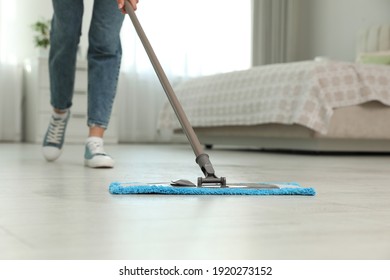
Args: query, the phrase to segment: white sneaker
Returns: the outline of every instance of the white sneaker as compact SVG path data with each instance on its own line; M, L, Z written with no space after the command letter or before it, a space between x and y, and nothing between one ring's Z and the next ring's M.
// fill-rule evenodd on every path
M84 159L85 166L87 166L93 168L112 168L114 165L114 161L109 155L105 153L103 146L103 139L98 137L89 137L86 141Z

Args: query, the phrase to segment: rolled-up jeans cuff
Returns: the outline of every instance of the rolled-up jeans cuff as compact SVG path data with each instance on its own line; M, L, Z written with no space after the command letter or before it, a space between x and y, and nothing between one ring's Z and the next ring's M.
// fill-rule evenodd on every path
M89 122L87 123L88 127L92 128L90 127L98 127L102 128L106 130L107 128L107 124L102 124L94 122Z

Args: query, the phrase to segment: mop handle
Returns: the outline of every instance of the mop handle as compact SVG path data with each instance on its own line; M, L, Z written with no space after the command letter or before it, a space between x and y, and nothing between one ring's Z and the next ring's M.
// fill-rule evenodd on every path
M196 156L197 157L204 154L203 149L182 107L175 94L169 81L149 41L135 13L133 8L130 3L126 0L125 3L125 7L126 11L130 18L141 41L149 58L158 77L166 94L187 137Z

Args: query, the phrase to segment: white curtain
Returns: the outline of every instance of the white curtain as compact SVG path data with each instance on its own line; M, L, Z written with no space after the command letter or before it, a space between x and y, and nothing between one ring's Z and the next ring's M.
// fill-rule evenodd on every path
M252 65L258 65L288 62L294 61L298 56L298 50L299 30L298 26L299 22L300 0L253 0L253 48Z
M179 82L193 77L249 68L251 64L251 0L242 0L238 2L233 0L201 0L193 1L173 0L169 1L153 0L142 0L139 5L137 15L161 63L173 86ZM129 19L127 17L122 30L122 36L123 56L117 101L120 123L120 141L125 142L150 141L158 141L165 140L158 134L156 125L159 113L163 104L167 99L141 44Z
M17 14L13 4L9 4L9 1L5 1L1 0L0 3L0 141L21 141L22 95L22 73L21 68L18 64L17 58L13 50L13 44L12 39L15 35L12 29L13 24L16 20Z

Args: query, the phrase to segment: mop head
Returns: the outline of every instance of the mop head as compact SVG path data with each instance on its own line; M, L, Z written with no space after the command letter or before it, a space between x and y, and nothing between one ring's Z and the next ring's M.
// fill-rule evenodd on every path
M213 187L173 186L168 183L152 183L148 184L142 183L126 183L112 182L109 187L110 194L122 195L141 194L179 195L293 195L314 196L316 191L312 188L305 188L297 183L252 183L244 184L246 183L235 184L228 187L222 188L218 186Z

